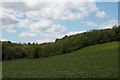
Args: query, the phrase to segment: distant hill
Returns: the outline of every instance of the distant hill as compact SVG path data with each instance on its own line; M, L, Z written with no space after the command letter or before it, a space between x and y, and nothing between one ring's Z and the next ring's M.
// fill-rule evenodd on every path
M33 59L38 58L47 57L55 55L66 54L77 50L85 47L97 44L108 43L106 42L120 41L120 26L115 26L117 25L113 26L113 28L103 29L97 30L93 29L95 30L90 30L90 31L79 34L68 36L67 35L60 39L56 39L56 41L55 42L40 44L35 43L31 44L30 42L27 44L13 43L10 41L0 43L2 44L2 60L8 60L19 59L28 58L26 59L30 58Z

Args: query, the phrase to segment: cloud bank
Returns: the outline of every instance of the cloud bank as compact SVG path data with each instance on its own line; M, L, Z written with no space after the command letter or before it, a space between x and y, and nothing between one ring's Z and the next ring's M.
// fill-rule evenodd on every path
M35 41L42 43L40 42L46 42L53 41L57 38L60 38L66 35L70 35L83 32L85 31L69 31L67 26L64 25L59 23L56 23L57 20L64 21L70 21L81 20L85 18L94 13L96 17L96 18L101 19L109 18L109 15L104 11L100 11L95 2L57 2L38 2L32 1L34 2L28 1L24 1L22 2L3 2L1 8L2 12L0 12L0 18L2 19L2 23L0 23L0 25L2 28L4 30L9 33L15 33L19 30L17 29L26 29L26 31L24 31L18 34L19 37L22 38L26 38L31 37L31 38L35 37L39 37L40 39ZM112 25L117 23L115 22L117 21L108 21L105 23L103 23L101 24L89 21L84 21L83 24L90 26L102 28L107 28Z

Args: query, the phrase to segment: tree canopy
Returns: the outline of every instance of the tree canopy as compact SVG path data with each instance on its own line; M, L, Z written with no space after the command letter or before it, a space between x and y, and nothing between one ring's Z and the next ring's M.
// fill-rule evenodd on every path
M0 41L0 44L2 44L2 60L9 60L16 59L31 58L31 59L36 58L46 57L54 55L63 54L65 54L82 48L88 46L96 44L98 44L114 41L120 41L120 26L115 26L117 25L113 26L113 28L96 30L94 29L95 30L90 30L90 31L79 34L67 36L64 36L64 37L60 39L56 39L56 41L54 42L47 43L41 44L35 43L31 44L30 42L28 43L23 44L13 43L10 41Z

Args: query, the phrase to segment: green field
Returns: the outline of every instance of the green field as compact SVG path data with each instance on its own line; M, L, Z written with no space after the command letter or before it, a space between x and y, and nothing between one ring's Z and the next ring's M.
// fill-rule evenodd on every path
M116 78L118 75L118 42L109 42L111 43L100 44L87 47L73 52L72 53L60 55L49 57L38 59L23 59L8 61L3 61L2 68L3 66L3 74L2 72L3 78Z

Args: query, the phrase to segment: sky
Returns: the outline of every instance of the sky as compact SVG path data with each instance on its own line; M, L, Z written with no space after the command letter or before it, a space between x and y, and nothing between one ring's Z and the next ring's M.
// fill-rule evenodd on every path
M80 33L91 30L92 29L101 29L110 28L115 25L118 24L118 3L116 2L31 2L26 1L22 2L4 2L0 3L1 5L2 3L0 14L1 21L0 26L0 31L2 31L2 36L0 39L2 41L10 41L19 43L20 42L36 42L40 43L49 42L53 42L56 40L55 39L64 37L66 35L73 35L79 33Z

